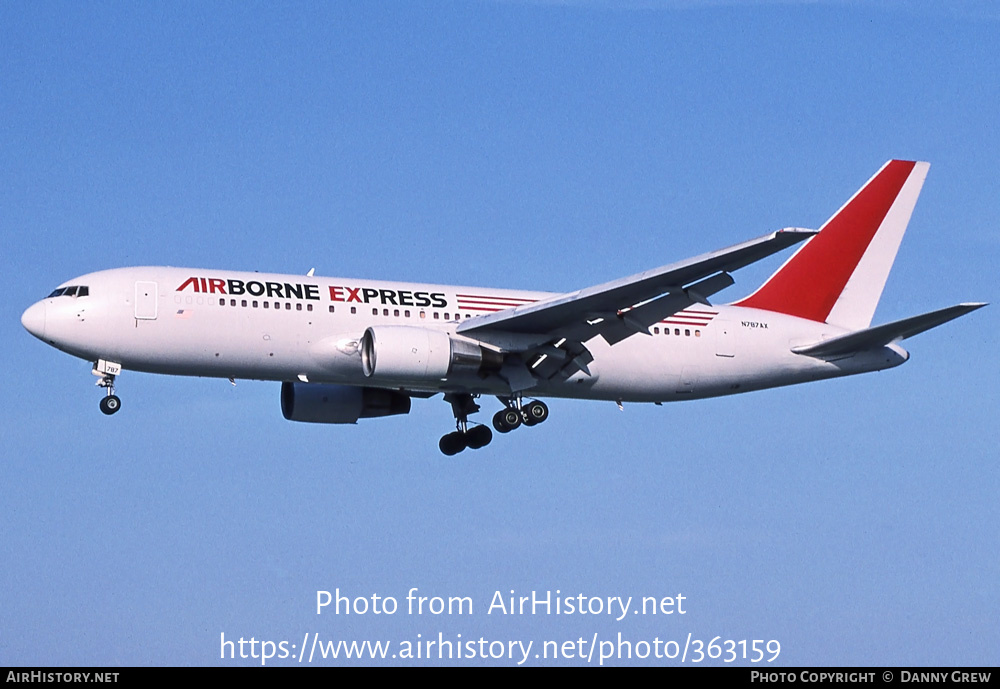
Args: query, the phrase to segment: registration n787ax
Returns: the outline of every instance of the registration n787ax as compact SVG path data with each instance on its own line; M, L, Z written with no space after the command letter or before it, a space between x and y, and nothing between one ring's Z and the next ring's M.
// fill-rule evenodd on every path
M928 163L890 160L817 231L790 227L731 247L599 285L562 293L378 281L163 267L138 267L100 271L69 280L24 312L21 322L30 333L64 352L93 362L99 385L107 390L99 406L108 415L121 408L114 384L122 371L281 381L281 410L288 420L338 424L408 412L413 399L443 393L455 417L456 430L441 437L440 450L449 455L487 445L494 435L489 426L470 421L482 396L496 396L501 406L491 424L500 433L543 422L550 412L541 398L570 398L653 403L718 396L891 368L908 360L900 341L981 307L982 303L965 303L874 327L871 320L929 167ZM709 299L734 282L731 272L801 242L799 249L755 293L734 303L719 306Z

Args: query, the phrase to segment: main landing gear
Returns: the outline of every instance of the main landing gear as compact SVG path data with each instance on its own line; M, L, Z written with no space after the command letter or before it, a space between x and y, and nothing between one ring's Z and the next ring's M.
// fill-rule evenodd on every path
M543 402L535 400L523 405L520 397L501 399L507 407L494 415L492 422L495 429L501 433L506 433L517 428L523 424L530 427L541 423L547 419L549 414L548 407Z
M456 421L457 430L440 438L439 447L442 453L449 456L455 455L467 448L478 449L489 444L494 435L488 426L477 424L470 427L467 416L480 410L472 395L464 393L447 393L444 400L451 404ZM505 408L493 416L492 424L499 433L506 433L522 425L533 426L545 421L549 414L547 405L537 399L523 404L520 395L510 398L498 398L505 404Z
M114 384L116 376L121 372L121 365L115 363L99 360L95 365L92 371L93 374L100 377L96 384L99 387L105 388L106 392L106 396L100 401L100 410L106 415L111 415L117 412L121 407L121 401L119 397L114 394Z
M478 449L487 445L491 442L493 435L492 431L485 425L476 425L470 428L467 415L479 411L480 407L474 400L472 395L463 393L450 393L445 395L445 400L451 404L456 421L457 430L442 437L439 442L439 448L443 454L450 456L457 454L467 448L472 449Z

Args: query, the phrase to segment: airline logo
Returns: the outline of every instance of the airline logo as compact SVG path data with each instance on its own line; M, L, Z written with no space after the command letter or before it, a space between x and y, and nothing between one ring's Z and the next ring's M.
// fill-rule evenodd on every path
M329 286L330 301L356 302L371 303L376 300L384 305L445 308L449 305L443 293L435 292L366 288L355 288L344 286Z
M189 289L197 293L229 295L247 295L272 299L302 299L320 301L324 292L319 284L279 282L213 278L192 276L182 283L175 291L181 292ZM344 286L328 286L326 292L332 302L378 303L382 305L445 308L449 305L444 293L432 292Z
M270 299L300 299L321 301L325 293L331 302L374 304L397 306L447 308L449 303L444 292L432 292L332 285L323 288L317 284L228 279L193 276L183 282L175 291L181 292L188 290L198 293L234 296L245 295ZM535 299L477 294L457 294L457 305L460 310L487 313L491 313L534 303ZM705 326L718 315L717 311L685 309L660 322L670 325Z

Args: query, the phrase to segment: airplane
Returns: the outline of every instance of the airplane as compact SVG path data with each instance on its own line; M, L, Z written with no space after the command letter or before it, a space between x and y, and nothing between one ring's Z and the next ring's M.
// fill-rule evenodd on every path
M279 381L282 416L291 421L334 424L409 413L412 399L443 394L454 415L456 430L441 437L438 447L446 456L488 445L494 437L489 426L469 420L482 396L495 396L502 405L491 421L499 434L544 422L550 413L542 397L654 403L719 396L892 368L910 358L900 341L983 307L985 303L964 303L872 327L871 320L930 165L925 162L890 160L818 230L787 228L717 251L572 292L561 293L334 278L210 270L167 267L139 267L104 270L69 280L24 312L21 323L31 334L59 350L89 361L105 393L99 409L110 416L120 409L115 383L122 371ZM734 283L732 272L801 242L789 259L751 295L727 305L715 305L708 299Z

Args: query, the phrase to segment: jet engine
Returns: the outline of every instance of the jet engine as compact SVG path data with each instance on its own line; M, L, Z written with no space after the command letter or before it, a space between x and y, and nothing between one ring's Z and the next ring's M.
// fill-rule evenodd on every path
M367 377L389 380L439 380L454 374L481 374L501 369L503 354L487 348L474 341L456 338L444 331L410 326L373 326L366 329L361 342L361 354L363 371Z
M410 396L399 392L385 389L326 384L283 382L281 389L281 407L284 418L293 421L335 424L354 424L361 418L371 418L409 413L411 405Z

